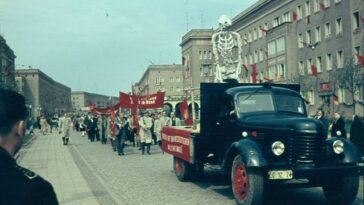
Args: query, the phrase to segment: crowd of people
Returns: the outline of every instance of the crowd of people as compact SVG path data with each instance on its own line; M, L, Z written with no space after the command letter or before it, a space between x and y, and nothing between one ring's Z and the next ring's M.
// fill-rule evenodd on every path
M352 119L350 126L349 135L348 134L347 129L345 125L345 121L339 112L335 112L333 117L333 121L330 123L325 114L323 110L318 110L316 114L316 119L322 122L324 129L325 135L329 137L334 136L348 138L352 143L356 145L361 152L362 153L364 153L364 123L359 119L358 115L353 114Z
M181 120L172 112L168 117L165 111L159 110L154 113L145 110L137 117L138 121L137 125L133 125L135 124L132 117L125 112L120 111L116 112L114 121L111 115L102 114L98 114L90 112L86 115L77 116L73 117L72 122L73 129L78 132L81 132L81 136L87 136L90 142L100 141L102 144L106 144L108 140L113 150L119 155L124 155L124 148L127 144L127 142L134 147L138 147L142 155L146 154L150 155L151 144L157 145L162 149L161 134L162 128L165 126L179 126L183 124ZM61 128L63 124L59 123L59 127ZM63 131L64 135L69 132ZM65 121L60 119L59 122L63 122ZM68 139L67 135L65 138Z

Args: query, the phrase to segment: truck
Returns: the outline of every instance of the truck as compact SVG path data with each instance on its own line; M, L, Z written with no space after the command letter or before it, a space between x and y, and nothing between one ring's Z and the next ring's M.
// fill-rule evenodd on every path
M174 172L179 181L185 181L197 179L202 175L206 164L215 166L231 183L232 191L237 204L249 204L258 205L263 203L264 195L264 190L270 187L280 186L309 187L322 187L324 194L329 202L335 204L349 204L355 200L358 192L360 175L364 174L364 165L361 155L356 147L338 132L335 136L327 137L327 131L321 122L308 116L305 101L300 94L300 86L292 84L274 84L270 83L256 84L226 83L200 83L200 124L195 127L164 127L162 131L162 147L163 151L173 156L173 166Z

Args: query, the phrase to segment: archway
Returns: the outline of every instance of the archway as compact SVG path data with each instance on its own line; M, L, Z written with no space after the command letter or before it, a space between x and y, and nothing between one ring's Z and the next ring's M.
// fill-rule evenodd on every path
M199 110L200 110L199 106L195 101L194 105L195 109L195 113L196 119L199 119ZM192 103L190 103L189 106L189 113L192 113Z
M180 107L181 103L177 103L175 107L175 113L178 118L182 119L181 112L180 111Z

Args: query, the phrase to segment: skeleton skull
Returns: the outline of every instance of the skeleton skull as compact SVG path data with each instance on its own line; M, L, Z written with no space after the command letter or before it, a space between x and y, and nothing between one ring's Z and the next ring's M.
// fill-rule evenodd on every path
M218 23L219 21L219 25L222 29L232 25L231 19L226 15L223 15L219 18Z

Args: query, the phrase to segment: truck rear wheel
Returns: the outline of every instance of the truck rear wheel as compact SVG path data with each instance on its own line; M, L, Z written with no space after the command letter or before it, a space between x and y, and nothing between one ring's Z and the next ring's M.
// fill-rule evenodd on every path
M355 199L357 195L359 186L359 176L352 176L348 177L338 177L330 179L323 187L323 190L326 197L329 202L333 204L346 205L351 204Z
M185 161L179 158L175 157L174 158L173 163L174 171L179 181L186 181L190 179L191 179L192 173L192 165Z
M232 186L232 190L237 204L242 205L257 205L262 204L263 198L263 194L264 182L262 174L257 170L248 170L240 155L237 155L234 159L232 166L231 178Z

